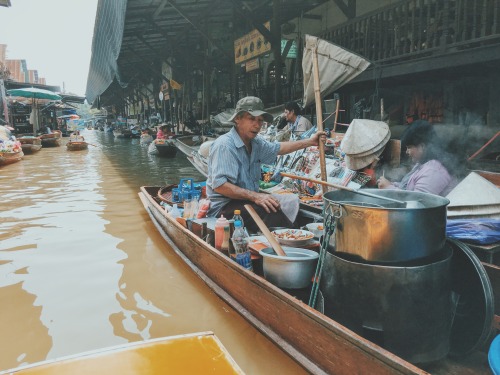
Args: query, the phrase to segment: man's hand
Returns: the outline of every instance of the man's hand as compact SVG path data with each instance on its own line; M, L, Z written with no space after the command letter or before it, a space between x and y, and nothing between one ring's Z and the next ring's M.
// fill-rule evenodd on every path
M327 139L326 132L322 131L317 131L311 138L311 140L313 140L315 144L319 146L320 141L321 142L324 144L325 144Z
M280 203L278 199L274 197L270 194L262 193L255 193L255 198L254 196L253 202L259 206L263 207L267 213L273 212L277 212L280 208Z

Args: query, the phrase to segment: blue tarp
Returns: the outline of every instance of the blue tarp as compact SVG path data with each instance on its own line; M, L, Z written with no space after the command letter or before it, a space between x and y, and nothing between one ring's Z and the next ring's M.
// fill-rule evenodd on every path
M453 238L458 240L481 245L486 245L495 243L500 241L500 219L456 219L447 221L446 232L447 237Z

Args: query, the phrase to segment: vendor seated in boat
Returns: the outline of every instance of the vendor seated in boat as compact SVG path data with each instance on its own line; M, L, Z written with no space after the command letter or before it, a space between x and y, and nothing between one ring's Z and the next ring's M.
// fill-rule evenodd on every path
M75 142L84 142L84 137L79 134L81 133L77 130L70 135L70 141Z
M175 134L176 133L171 132L169 129L168 125L164 124L158 128L158 131L156 137L157 140L162 139L164 139L163 140L172 138Z
M210 149L208 160L207 196L212 201L208 212L208 217L232 217L235 209L240 209L246 228L251 232L255 232L259 229L243 206L250 203L268 227L284 227L293 228L299 206L298 197L292 194L273 195L259 192L259 181L261 170L261 164L273 164L276 160L277 156L287 154L311 146L317 146L320 140L325 143L326 137L324 132L317 132L311 138L290 142L269 142L259 133L264 121L271 122L273 119L272 115L264 111L264 105L260 98L249 96L238 101L234 114L229 120L235 124L230 131L216 139Z
M287 125L282 129L286 130L288 126L288 130L293 134L292 140L293 138L297 139L300 138L303 133L312 128L312 124L306 117L302 116L300 106L295 102L292 101L285 104L285 108L282 118L286 119Z
M439 140L432 125L428 122L423 120L417 120L407 130L402 138L401 143L406 146L406 152L414 164L415 164L409 173L405 175L400 182L392 182L382 176L377 180L379 189L398 189L424 192L438 195L445 196L455 187L458 182L455 175L458 169L458 164L453 157L442 150Z

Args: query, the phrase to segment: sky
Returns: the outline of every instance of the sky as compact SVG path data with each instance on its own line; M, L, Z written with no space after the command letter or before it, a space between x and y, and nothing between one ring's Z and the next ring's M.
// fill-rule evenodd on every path
M86 85L90 61L95 17L98 0L11 0L11 7L0 7L0 44L7 44L7 59L26 59L28 69L38 70L38 76L46 78L46 84L58 86L67 93L71 93L81 96L85 96Z

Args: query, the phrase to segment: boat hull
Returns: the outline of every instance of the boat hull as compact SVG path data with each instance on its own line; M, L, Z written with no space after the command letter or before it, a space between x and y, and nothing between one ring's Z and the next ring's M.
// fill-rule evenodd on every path
M38 137L22 137L18 138L18 140L21 144L22 149L24 154L32 154L38 151L42 148L42 142L40 138Z
M167 142L162 144L158 143L155 144L159 156L168 157L175 157L177 152L177 148L173 143Z
M54 360L50 360L9 370L9 374L53 375L66 374L99 374L103 373L139 375L148 374L152 375L169 373L174 374L198 374L205 373L209 368L211 373L222 374L244 374L217 337L211 332L201 332L197 333L158 338L107 348Z
M2 166L12 164L22 160L22 159L24 155L23 151L18 151L20 152L7 152L1 153L0 151L0 166Z
M243 268L206 243L169 216L154 198L160 187L142 187L140 197L155 225L166 241L170 243L178 255L221 297L308 371L315 374L346 374L359 373L382 374L422 374L426 373L415 366L365 339L271 284L261 277Z
M88 149L88 144L85 142L68 142L66 145L68 151L75 151L84 150Z

